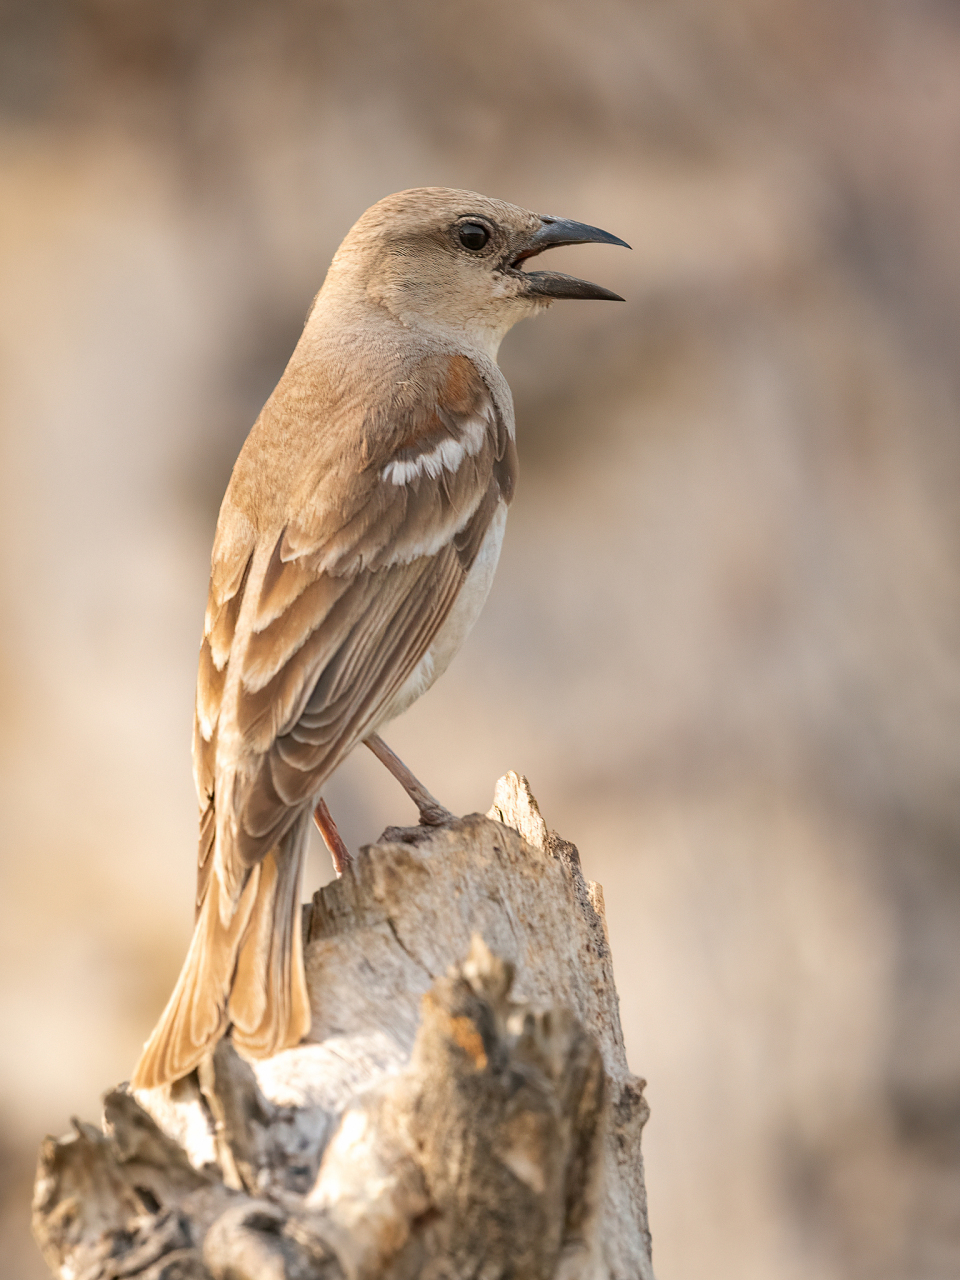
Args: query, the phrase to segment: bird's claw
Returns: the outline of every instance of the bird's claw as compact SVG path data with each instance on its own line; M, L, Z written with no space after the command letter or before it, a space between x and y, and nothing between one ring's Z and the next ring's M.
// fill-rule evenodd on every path
M421 826L441 826L455 820L455 815L439 804L421 804L419 808L419 822Z

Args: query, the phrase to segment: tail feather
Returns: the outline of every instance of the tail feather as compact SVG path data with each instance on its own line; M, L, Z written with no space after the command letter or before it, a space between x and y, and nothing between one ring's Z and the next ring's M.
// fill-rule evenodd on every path
M139 1060L131 1081L133 1088L152 1088L188 1075L213 1048L233 1021L235 1043L252 1056L264 1057L298 1042L309 1029L310 1012L303 966L299 890L308 826L301 820L251 872L227 925L222 923L221 908L225 893L215 869L210 876L188 953L172 995Z
M276 873L276 864L265 858L263 885L243 941L227 1010L233 1025L233 1041L239 1049L252 1057L267 1057L300 1041L310 1029L310 1001L303 972L300 897L300 853L295 874Z
M304 823L293 837L298 843L279 864L270 854L262 863L261 887L240 949L234 982L227 1005L235 1046L255 1058L267 1057L300 1041L310 1028L310 1008L302 957L301 913L299 889L308 825Z

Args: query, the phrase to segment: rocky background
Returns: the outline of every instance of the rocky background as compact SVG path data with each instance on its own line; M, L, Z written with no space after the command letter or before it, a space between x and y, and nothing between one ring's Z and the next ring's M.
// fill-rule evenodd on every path
M45 1273L27 1230L36 1144L126 1076L172 984L190 935L195 821L189 754L194 668L216 509L238 446L283 367L336 243L366 206L392 190L424 184L460 185L609 228L635 248L559 250L552 262L623 292L628 305L564 303L509 336L501 357L517 399L522 477L498 580L482 623L450 673L387 737L441 799L459 812L487 810L496 778L511 766L528 773L549 823L580 846L587 875L604 883L631 1066L650 1081L645 1158L659 1280L948 1280L960 1272L960 384L960 8L949 0L445 0L5 0L0 6L0 806L0 1254L8 1280L36 1280ZM352 845L413 817L412 805L366 752L332 782L327 797ZM304 895L331 873L318 851Z

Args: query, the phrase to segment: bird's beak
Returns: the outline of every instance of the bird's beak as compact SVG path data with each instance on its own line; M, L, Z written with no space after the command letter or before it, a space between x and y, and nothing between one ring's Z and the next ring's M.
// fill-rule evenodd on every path
M549 248L588 243L606 243L631 248L624 240L598 228L570 220L543 216L539 227L510 262L510 269L522 271L521 263ZM527 295L551 298L576 298L624 301L621 296L599 285L561 273L540 271L524 273Z

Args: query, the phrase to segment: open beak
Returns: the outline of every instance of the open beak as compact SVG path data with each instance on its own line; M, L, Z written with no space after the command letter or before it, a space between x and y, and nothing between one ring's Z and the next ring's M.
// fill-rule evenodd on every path
M630 248L623 240L598 228L570 220L542 215L540 228L530 237L520 252L514 256L509 265L511 269L522 272L521 262L550 248L587 243L604 243ZM576 298L624 301L621 296L598 285L560 272L523 272L528 295L552 298Z

